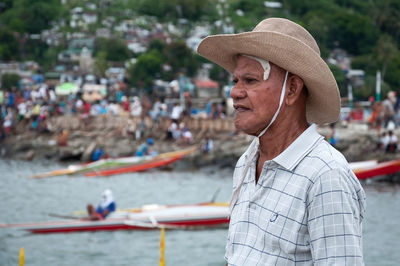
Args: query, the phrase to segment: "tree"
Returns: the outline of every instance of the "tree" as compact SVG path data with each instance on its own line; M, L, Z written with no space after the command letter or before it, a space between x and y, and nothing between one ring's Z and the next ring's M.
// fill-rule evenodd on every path
M57 0L37 0L33 1L27 0L16 0L12 2L12 7L7 9L1 16L2 22L10 29L22 33L30 33L35 34L39 33L44 29L50 28L52 21L58 18L62 10L61 1Z
M388 34L383 34L379 39L376 46L374 50L374 54L377 62L382 72L382 79L384 80L385 75L389 64L390 64L393 59L399 57L399 51L397 45L391 36L387 35Z
M387 70L385 77L385 82L387 82L390 86L392 90L396 90L399 94L400 92L400 57L398 54L398 56L392 59L388 65Z
M193 52L188 48L185 42L181 41L177 41L167 46L164 50L165 50L164 55L166 59L166 63L172 67L172 72L175 73L182 72L185 68L188 76L193 76L197 70L198 64L195 59Z
M340 47L348 51L350 54L357 55L363 54L371 52L377 40L379 33L369 16L358 13L353 13L343 9L329 16L331 28L330 29L328 42L333 49L335 43L338 43Z
M334 76L339 88L340 92L341 95L343 96L347 95L347 89L345 86L345 82L346 78L342 70L338 66L331 64L328 65Z
M125 61L130 58L132 53L131 52L128 48L124 41L121 39L114 39L98 38L96 41L97 43L95 51L95 56L100 53L104 53L105 55L105 59L109 61Z
M6 73L1 76L1 81L2 85L1 87L9 90L13 87L17 87L20 79L20 76L16 74L12 74Z
M4 61L13 60L17 60L19 57L19 45L18 41L11 32L6 29L4 29L0 28L0 60Z
M106 58L107 56L106 52L102 51L96 55L94 65L94 70L95 74L104 77L105 75L105 73L109 66Z
M152 82L155 78L159 78L161 72L161 68L163 61L162 56L157 50L153 49L141 55L137 58L137 62L129 69L130 79L130 84L137 87L142 88L146 88L150 89Z
M163 53L166 46L166 45L161 39L155 38L151 40L149 44L148 50L152 50L154 49L161 53Z
M170 21L179 18L186 18L190 20L197 20L208 13L209 10L213 8L212 0L205 0L201 1L193 0L173 0L169 1L147 0L130 0L129 3L130 8L134 9L139 13L152 16L156 16L161 20L166 20Z
M318 43L322 57L325 58L327 57L329 53L327 48L329 43L328 42L328 36L330 28L330 24L326 16L327 15L325 10L314 10L309 12L303 17L303 21L304 21L307 29L312 35Z
M381 0L379 1L371 1L371 5L369 9L370 10L370 14L375 24L381 31L390 35L399 43L400 41L400 23L399 19L400 15L400 0Z

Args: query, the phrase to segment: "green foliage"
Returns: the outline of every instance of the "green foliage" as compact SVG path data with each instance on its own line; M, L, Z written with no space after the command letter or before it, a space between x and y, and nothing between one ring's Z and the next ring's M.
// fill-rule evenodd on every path
M96 41L97 43L95 51L95 56L100 53L104 53L105 55L105 59L109 61L124 61L128 60L131 56L132 54L122 39L112 39L98 38Z
M364 80L364 85L357 89L353 90L353 95L355 99L362 100L367 100L371 96L375 96L376 84L376 76L374 75L367 75ZM381 85L381 101L384 97L391 89L389 84L385 82L384 81Z
M219 66L213 63L212 62L212 67L210 71L210 78L213 80L218 81L223 84L225 84L229 77L229 73L225 70Z
M334 76L337 82L340 92L341 96L345 96L347 94L347 90L345 86L346 77L342 70L338 66L331 64L328 65Z
M220 34L222 30L214 25L214 21L221 20L234 26L236 32L249 31L262 19L273 16L288 18L304 26L315 38L320 48L322 57L327 59L332 49L337 47L346 50L353 58L351 67L365 70L368 79L372 80L377 70L381 70L386 86L399 89L400 65L399 45L400 41L400 0L301 0L282 0L283 9L265 8L263 0L227 0L222 3L218 0L173 0L169 1L147 0L116 0L110 1L92 0L99 7L96 11L99 17L98 23L89 25L89 32L94 33L98 27L103 27L101 22L108 16L114 17L117 24L124 19L133 19L137 16L146 16L145 27L150 31L157 21L177 24L178 18L186 18L189 22L180 28L184 34L193 28L194 23L199 22L212 25L212 33ZM44 29L50 28L52 23L62 18L67 19L67 25L63 30L73 31L67 27L71 8L81 6L87 11L86 0L68 0L64 7L59 0L0 0L0 59L5 61L27 59L35 60L46 69L55 64L60 47L49 47L44 43L26 38L28 34L39 33ZM187 76L193 76L201 63L208 61L189 50L183 42L175 40L170 44L166 44L159 40L152 40L145 54L139 55L137 63L131 69L131 82L140 87L148 86L153 78L174 79L179 72L184 71ZM125 61L133 56L121 38L115 38L111 40L99 39L95 49L95 73L104 73L109 61ZM210 73L212 78L220 82L226 82L228 77L225 71L214 65ZM358 91L360 98L372 91L374 82L366 80L366 85ZM340 69L330 66L341 89L345 91ZM165 65L171 66L171 70L167 71L161 67ZM242 17L236 13L239 9L245 13ZM218 13L218 7L222 7L222 13ZM183 36L171 36L178 39Z
M317 42L319 46L322 58L326 58L329 54L328 44L328 36L330 28L330 23L326 19L326 12L322 10L314 10L307 13L303 18L304 23L308 30L313 36Z
M12 74L6 73L1 76L1 81L2 85L1 87L9 90L14 87L17 87L18 85L18 83L21 77L19 75L15 74Z
M398 56L389 62L386 73L384 77L384 81L388 83L389 86L390 84L391 89L400 92L400 57Z
M164 52L164 56L166 59L166 63L170 65L173 73L178 73L186 70L188 76L192 76L194 75L199 65L198 65L193 53L186 45L184 41L177 41L165 47Z
M58 54L63 50L63 47L59 46L56 47L52 46L53 47L48 47L45 51L43 55L43 57L41 61L42 63L41 65L43 69L43 71L47 71L56 65L57 63ZM35 58L34 60L39 60Z
M357 56L352 59L351 66L352 69L361 69L365 71L367 75L375 75L377 68L376 63L374 57L368 54L367 55L363 55Z
M129 72L131 77L130 80L131 85L141 88L150 88L152 81L156 78L161 78L165 80L170 80L175 79L178 73L185 72L186 75L191 77L194 76L198 68L204 59L193 53L186 45L185 41L177 41L170 44L166 44L159 40L155 39L149 44L149 51L139 56L135 65L132 66ZM163 69L162 65L167 65L171 69L167 70Z
M62 9L61 1L57 0L37 0L33 1L27 0L14 0L12 3L12 8L8 8L1 16L2 21L6 26L12 30L23 33L40 33L44 29L46 29L50 27L53 20L57 19Z
M160 53L163 53L164 48L165 50L166 44L160 39L154 38L156 39L152 39L149 44L148 49L149 50L156 50Z
M377 67L379 67L382 71L382 79L384 79L388 65L390 64L393 59L399 58L400 54L397 45L393 39L392 38L392 37L386 34L382 34L379 39L377 43L373 53L374 57L376 60Z
M374 26L372 21L370 17L360 14L356 13L352 13L348 12L339 12L335 14L330 17L331 27L328 40L331 47L333 47L333 44L338 44L342 48L349 52L350 54L357 55L368 53L370 53L375 45L377 39L380 34Z
M13 1L14 0L2 0L0 3L0 14L1 14L10 9L11 7L12 9Z
M24 47L25 59L29 60L33 60L38 61L39 65L43 65L47 63L45 62L50 59L51 60L48 56L51 54L47 52L50 47L47 44L41 41L42 40L27 39L24 44L23 47Z
M129 71L130 77L130 84L137 87L142 88L149 88L152 82L155 78L159 78L161 72L161 68L163 61L162 56L158 50L153 49L141 55L137 58L137 62L131 67Z
M152 16L156 16L158 18L162 21L176 20L178 18L186 18L190 20L197 20L203 16L207 14L207 13L213 5L211 0L205 0L201 1L193 0L173 0L169 1L147 0L129 0L128 3L129 7L135 10L139 13Z
M284 0L283 3L284 3L284 7L288 9L292 15L295 15L302 16L309 12L310 11L314 10L315 11L319 10L327 12L327 13L332 11L332 8L334 8L337 6L330 0L321 0L317 1L313 0L304 0L300 1L296 0Z
M19 45L18 41L11 32L6 29L0 28L0 60L8 61L9 60L17 60L19 57Z
M104 77L105 75L105 73L109 66L109 65L107 61L107 54L105 51L102 51L98 52L95 58L94 66L94 70L95 74Z
M400 25L399 21L400 13L400 0L378 0L380 1L375 0L369 5L370 14L373 19L375 24L381 31L390 35L395 39L397 43L400 43Z

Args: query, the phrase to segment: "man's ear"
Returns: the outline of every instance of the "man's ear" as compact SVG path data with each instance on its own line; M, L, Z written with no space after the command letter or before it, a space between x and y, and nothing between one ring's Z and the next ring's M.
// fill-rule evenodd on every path
M301 95L306 95L306 93L302 93L305 89L304 82L299 76L292 74L288 77L287 86L287 91L286 104L288 105L292 105L299 99Z

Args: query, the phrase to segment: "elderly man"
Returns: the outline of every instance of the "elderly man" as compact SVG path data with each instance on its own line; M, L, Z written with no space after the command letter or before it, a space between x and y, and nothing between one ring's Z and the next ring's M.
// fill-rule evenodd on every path
M238 161L234 173L230 223L225 258L230 265L363 265L362 242L362 221L365 210L365 194L358 180L351 170L345 158L318 134L315 124L331 123L337 120L340 110L340 97L336 81L327 65L321 57L317 42L303 27L286 19L270 18L262 21L250 32L236 34L208 36L199 44L198 53L221 66L233 74L234 86L231 93L236 111L235 128L256 137Z

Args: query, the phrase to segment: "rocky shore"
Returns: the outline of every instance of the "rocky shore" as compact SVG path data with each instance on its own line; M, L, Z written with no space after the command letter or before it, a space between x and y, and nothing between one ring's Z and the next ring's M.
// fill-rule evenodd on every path
M202 164L218 159L222 161L227 157L237 158L243 151L251 139L243 134L234 134L233 122L229 119L219 120L213 120L198 118L186 118L183 123L191 130L194 138L194 144L189 144L179 140L172 141L165 139L169 121L165 119L155 123L148 118L144 119L145 129L140 134L140 139L137 139L137 132L141 120L122 116L99 116L84 120L76 116L61 116L48 119L44 129L31 130L29 123L18 123L13 133L0 143L0 156L13 159L24 160L42 159L58 161L84 162L89 161L93 152L97 148L101 148L108 157L133 156L140 144L150 137L154 139L153 149L160 153L168 152L185 148L191 145L201 146L204 142L205 135L211 137L214 142L214 150L208 154L203 154L200 149L197 153L188 158L188 161L198 161L198 156L202 156ZM60 145L60 139L64 131L66 134L66 145ZM227 139L235 139L228 143Z
M45 130L38 131L29 129L29 124L20 123L15 129L13 134L1 142L0 157L22 160L38 160L70 161L75 163L89 161L95 148L101 147L109 157L133 156L137 148L148 137L152 137L155 142L153 149L160 153L182 149L190 145L178 140L174 141L165 140L168 124L167 120L156 124L149 120L145 120L146 129L142 134L141 139L137 140L134 130L137 126L138 121L129 117L111 116L93 117L86 121L74 116L62 116L49 119ZM209 165L227 166L231 167L243 152L251 141L252 137L235 132L232 119L214 120L194 118L184 120L185 125L192 131L194 138L194 145L202 146L205 136L212 137L214 144L214 149L209 153L205 154L199 150L184 160L189 167L199 167ZM350 162L374 159L381 161L387 161L398 157L397 153L385 153L377 149L378 137L376 131L368 129L365 124L349 124L345 126L336 126L336 131L338 138L336 148L341 151ZM66 145L59 145L58 140L63 131L68 132ZM332 130L328 127L319 127L319 131L323 136L328 136Z

